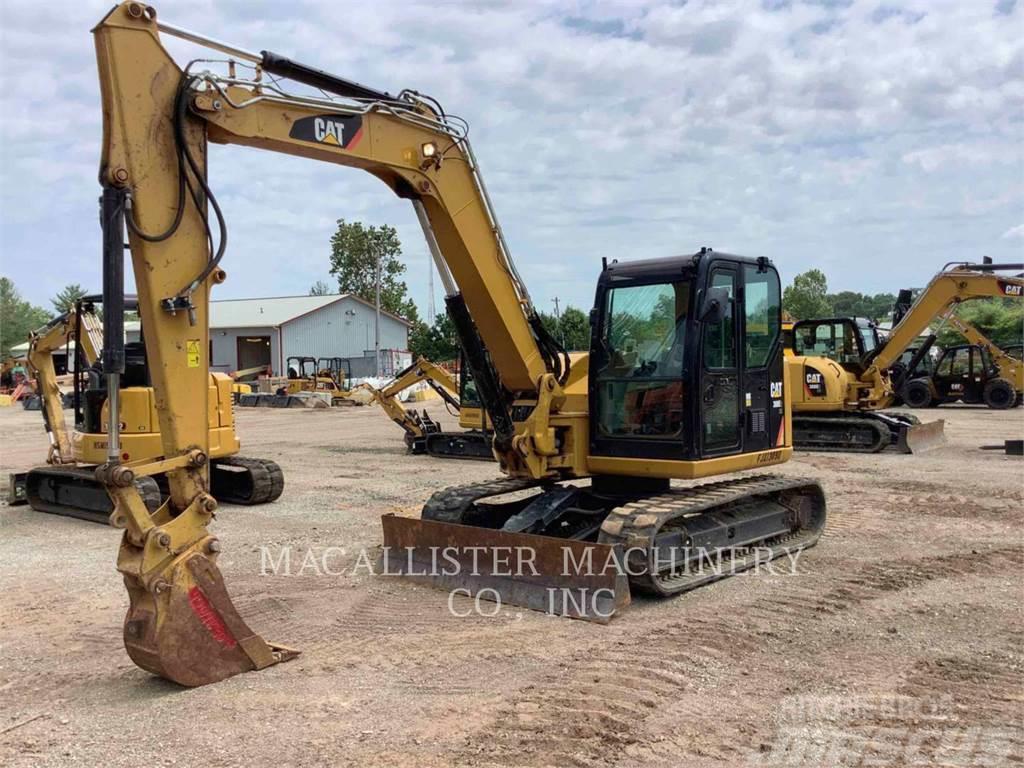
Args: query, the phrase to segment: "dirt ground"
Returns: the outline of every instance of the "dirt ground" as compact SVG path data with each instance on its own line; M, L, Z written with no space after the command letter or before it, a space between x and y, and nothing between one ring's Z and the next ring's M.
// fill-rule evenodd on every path
M0 764L8 766L86 765L124 766L630 766L1019 765L1024 762L1023 461L978 447L1024 434L1024 413L949 406L923 415L947 419L948 445L925 456L804 454L777 471L820 478L828 494L829 524L821 543L800 558L796 573L736 577L668 601L639 600L607 627L508 608L493 617L474 615L471 601L456 598L450 613L448 594L365 572L330 575L300 569L305 553L332 549L331 572L354 565L359 549L379 546L381 513L414 514L434 489L496 477L495 465L406 456L398 428L373 406L325 411L241 410L238 421L245 455L273 458L285 468L286 490L280 502L262 508L222 507L214 527L224 546L220 567L242 616L267 639L302 648L295 661L191 691L149 676L129 662L119 638L127 597L113 565L120 534L98 525L0 505ZM26 470L46 454L39 414L0 408L0 471ZM261 549L278 554L290 545L292 574L261 575Z

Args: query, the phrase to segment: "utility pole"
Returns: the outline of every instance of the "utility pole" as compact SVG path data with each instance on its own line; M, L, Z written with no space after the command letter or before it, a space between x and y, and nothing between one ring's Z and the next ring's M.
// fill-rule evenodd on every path
M552 300L555 306L555 316L558 329L558 335L562 344L565 345L564 333L561 327L560 316L560 308L559 299L556 295Z
M376 274L375 297L375 374L377 378L381 377L382 373L380 356L381 352L380 329L381 311L381 255L379 247L375 247L376 254Z

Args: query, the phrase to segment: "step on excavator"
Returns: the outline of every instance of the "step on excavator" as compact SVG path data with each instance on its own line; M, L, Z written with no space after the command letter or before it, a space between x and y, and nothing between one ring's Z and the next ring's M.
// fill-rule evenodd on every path
M373 400L380 405L391 419L403 429L407 448L411 454L424 454L440 458L494 460L490 433L480 428L482 416L479 407L464 415L460 399L466 395L468 377L464 375L458 379L444 368L424 358L420 358L398 373L392 382L379 389L363 384L372 394ZM444 432L439 423L433 420L424 408L421 412L403 407L399 397L402 392L422 382L437 393L446 407L459 414L460 425L468 428L463 432Z
M107 381L98 363L103 342L103 327L94 309L103 296L84 296L74 306L31 335L28 356L29 367L37 382L44 424L50 443L46 465L10 476L9 501L28 504L35 510L107 524L114 506L103 485L95 477L95 468L107 458L107 426L111 401L115 401L121 433L120 454L122 461L150 460L161 455L160 436L157 431L157 407L149 380L144 343L125 344L125 370L115 397L108 397ZM280 468L274 461L237 456L240 446L235 430L231 401L231 379L221 373L210 373L207 394L209 463L212 491L225 503L249 505L273 502L283 493L284 479ZM63 395L57 383L52 353L62 348L72 349L74 357L73 394L74 432L67 428L63 406ZM154 511L160 507L166 482L161 472L134 480L147 508ZM123 303L125 310L136 311L136 297L127 296Z
M101 163L104 287L104 370L114 392L124 365L118 299L122 292L126 224L160 423L162 458L148 461L123 461L116 419L110 421L108 459L98 471L117 507L114 522L125 528L117 561L131 602L124 624L125 647L137 666L184 685L200 685L295 658L297 650L267 642L247 625L233 605L216 562L221 546L207 527L218 504L202 471L208 460L206 413L189 394L206 385L209 289L225 280L226 224L206 169L207 143L238 144L363 170L412 204L446 292L446 304L494 435L492 447L504 479L439 490L425 503L419 519L386 514L382 520L387 570L440 587L583 619L606 622L628 605L632 590L668 597L809 547L819 541L826 519L824 492L816 481L791 476L734 474L779 465L792 457L791 411L782 368L779 274L769 259L722 254L709 248L665 259L604 262L597 280L590 352L572 359L544 326L511 257L467 136L469 125L430 97L406 88L393 96L266 51L256 54L168 24L151 6L128 1L114 8L94 29L105 123ZM180 68L160 44L161 35L179 36L227 55L228 61L199 60ZM168 476L170 496L156 513L147 509L133 481L159 471ZM671 480L712 480L672 487Z
M800 321L793 325L793 356L787 358L787 375L793 400L794 446L799 450L878 452L894 444L901 453L921 453L945 443L943 420L921 423L914 415L886 410L896 404L900 392L905 400L908 393L901 378L927 354L930 343L920 345L908 364L900 359L936 319L946 322L962 302L983 298L1020 296L1024 283L1020 277L998 274L1007 271L1020 271L1022 264L948 263L899 317L887 339L882 340L851 318Z

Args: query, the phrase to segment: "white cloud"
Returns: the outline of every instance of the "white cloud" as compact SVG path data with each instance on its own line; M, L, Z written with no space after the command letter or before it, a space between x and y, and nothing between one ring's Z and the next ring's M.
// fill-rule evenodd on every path
M1005 240L1024 240L1024 224L1023 224L1012 227L1004 232L1001 237Z
M156 5L169 21L254 50L269 49L385 90L416 87L471 121L474 146L514 255L539 306L549 309L552 297L588 308L600 258L647 257L692 251L702 246L773 257L786 275L823 265L833 287L877 292L920 283L944 262L972 253L1014 252L1024 205L1024 13L1019 2L1007 15L986 2L821 3L775 2L648 4L620 1L444 4L413 0L344 5L251 3L187 0ZM110 7L106 1L69 3L57 14L46 4L4 4L0 35L0 266L34 302L43 303L62 280L99 288L99 233L95 218L101 118L90 29ZM377 180L354 172L241 148L213 146L209 178L225 210L231 234L222 296L304 292L327 273L328 241L337 217L396 225L405 247L413 296L422 304L426 297L427 252L409 204L391 197ZM38 263L60 258L58 277L40 277ZM170 51L181 59L194 48L169 40Z

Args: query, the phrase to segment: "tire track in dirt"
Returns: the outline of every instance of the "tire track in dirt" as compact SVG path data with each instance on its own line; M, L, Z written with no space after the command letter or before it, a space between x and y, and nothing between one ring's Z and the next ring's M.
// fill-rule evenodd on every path
M768 722L751 726L751 718L730 717L708 710L705 680L725 688L748 667L786 679L793 673L784 647L816 621L827 621L836 615L893 593L912 589L932 580L993 573L1022 561L1020 551L1006 549L971 556L962 554L872 563L823 590L820 579L793 592L764 599L752 595L745 608L719 616L708 606L681 621L658 626L648 621L638 635L623 627L624 638L602 647L576 650L556 671L517 691L498 711L492 727L471 736L466 765L521 766L573 765L581 768L617 764L623 759L677 762L688 757L712 757L736 764L750 753L743 745L770 738ZM653 714L669 711L694 734L746 732L744 739L719 738L711 755L706 741L682 735L654 741L645 723ZM759 634L755 628L763 622L774 629ZM825 640L817 651L823 653L828 644Z
M914 697L946 697L952 702L957 720L970 725L993 726L1004 726L1018 730L1018 739L1024 738L1024 693L1021 682L1024 668L1020 658L1014 659L1007 656L974 657L944 656L917 662L909 672L899 687L899 693Z

